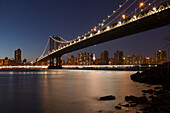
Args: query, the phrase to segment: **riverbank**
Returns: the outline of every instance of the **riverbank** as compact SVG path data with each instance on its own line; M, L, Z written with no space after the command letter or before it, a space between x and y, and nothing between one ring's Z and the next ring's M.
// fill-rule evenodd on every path
M145 83L153 85L160 85L163 87L156 87L153 89L146 90L142 90L144 96L142 97L146 97L148 94L147 99L148 100L143 103L143 107L142 111L146 113L166 113L170 112L170 72L170 68L169 70L170 63L166 63L166 64L160 66L156 68L153 68L149 70L144 70L142 73L138 72L135 74L131 75L131 80L135 81L136 82Z

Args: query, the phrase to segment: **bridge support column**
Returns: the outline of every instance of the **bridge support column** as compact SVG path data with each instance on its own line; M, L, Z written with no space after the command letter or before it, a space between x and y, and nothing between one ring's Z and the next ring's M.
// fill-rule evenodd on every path
M56 68L58 69L62 69L61 60L61 56L57 56L59 57L56 57Z

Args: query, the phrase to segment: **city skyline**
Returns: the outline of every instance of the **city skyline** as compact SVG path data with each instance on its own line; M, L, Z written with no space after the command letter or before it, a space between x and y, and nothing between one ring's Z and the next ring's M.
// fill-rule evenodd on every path
M93 58L93 64L97 62L98 62L97 65L124 65L141 64L162 64L167 62L168 61L167 56L167 52L162 50L158 50L154 52L154 57L150 57L136 54L133 54L123 55L124 52L118 50L114 52L114 56L113 57L109 57L109 52L105 50L100 53L100 57L96 58L94 53L81 53L83 52L76 54L78 55L72 55L66 59L64 59L62 60L63 64L73 65L77 65L77 64L81 65L93 65L91 64L86 63L86 61L88 62L92 62L88 60L89 61L85 60L85 59L89 59L91 57L92 60ZM85 63L83 64L82 61L83 61ZM80 56L81 56L83 57L80 58ZM79 59L83 59L81 60Z
M0 3L0 14L4 16L0 20L0 36L1 40L0 49L1 52L0 57L1 59L7 57L12 58L14 53L10 52L20 47L24 52L22 57L26 58L30 61L34 60L40 56L50 35L55 35L63 37L68 40L71 40L85 33L96 25L105 18L106 18L109 13L118 8L117 4L121 4L125 1L117 1L119 0L114 1L108 0L104 5L100 2L95 0L90 2L90 5L87 0L82 2L75 0L71 1L73 2L67 1L71 4L65 4L64 1L52 1L54 0L48 1L42 0L41 2L32 0L28 1L12 1L12 2L1 0ZM162 50L168 50L164 47L166 44L166 40L164 38L170 37L169 33L170 29L169 26L159 28L130 36L100 44L95 47L89 47L69 54L76 54L80 52L84 52L85 51L91 53L95 53L98 58L100 51L108 50L109 52L119 50L124 51L125 55L129 53L130 54L136 54L140 53L146 56L153 57L153 51ZM97 3L99 4L96 8L92 7ZM7 5L11 9L6 9ZM55 7L56 3L58 7ZM85 5L87 7L81 7Z

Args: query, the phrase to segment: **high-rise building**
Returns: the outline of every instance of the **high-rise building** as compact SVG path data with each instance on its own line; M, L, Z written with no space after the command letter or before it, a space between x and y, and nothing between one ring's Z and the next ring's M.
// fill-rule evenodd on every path
M162 64L167 62L167 58L166 51L158 50L160 51L155 52L155 56L156 64Z
M125 59L125 64L128 65L135 65L144 64L144 60L145 61L143 57L141 56L131 55L127 55Z
M109 55L108 51L105 51L101 53L101 64L106 65L108 65L109 61Z
M144 64L155 64L155 60L152 58L148 57L144 57Z
M21 64L21 49L17 49L16 51L15 49L15 63L17 64Z
M136 64L144 64L144 60L143 56L136 56Z
M4 59L0 59L0 66L3 66Z
M93 53L78 53L78 64L81 65L93 65Z
M75 55L71 55L71 57L68 57L67 62L67 64L72 65L76 65L77 63L77 58L73 56Z
M116 51L114 54L114 64L117 65L123 65L123 51Z
M135 64L136 56L134 55L127 55L125 59L125 64L128 65L134 65Z

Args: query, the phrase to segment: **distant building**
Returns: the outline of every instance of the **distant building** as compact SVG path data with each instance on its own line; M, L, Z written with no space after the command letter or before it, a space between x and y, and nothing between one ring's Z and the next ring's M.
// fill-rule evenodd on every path
M81 65L93 65L93 53L78 53L78 64Z
M94 64L97 65L101 65L101 59L95 59L95 60Z
M155 56L156 64L162 64L167 62L167 58L166 51L158 50L160 51L155 52Z
M15 58L15 62L17 65L21 64L21 49L17 49L16 51L15 49L15 56L14 54Z
M127 55L125 59L125 64L128 65L136 65L145 64L144 59L142 56L131 55Z
M136 56L134 55L127 55L125 59L125 64L128 65L134 65L136 60Z
M65 60L62 60L61 63L63 65L67 64L66 63Z
M42 62L37 62L37 65L42 66L48 66L48 61L40 61Z
M109 55L108 51L105 51L101 53L101 64L104 65L108 65L109 61Z
M114 59L113 58L109 58L109 65L113 65L114 63Z
M8 57L5 57L4 62L3 60L3 65L6 66L10 65L9 64L9 60Z
M136 64L140 64L138 65L143 64L144 64L144 60L143 56L136 56Z
M27 64L27 59L24 59L23 62L24 65Z
M7 64L12 66L15 65L15 60L13 59L9 59L8 61L9 63Z
M114 54L114 64L117 65L123 65L123 51L116 51Z
M144 57L144 64L155 64L155 60L152 58L148 57Z
M68 57L67 62L68 65L76 65L77 63L77 59L78 58L74 57L74 55L71 55L71 57Z
M3 66L4 59L0 59L0 66Z

